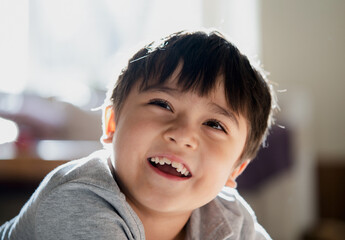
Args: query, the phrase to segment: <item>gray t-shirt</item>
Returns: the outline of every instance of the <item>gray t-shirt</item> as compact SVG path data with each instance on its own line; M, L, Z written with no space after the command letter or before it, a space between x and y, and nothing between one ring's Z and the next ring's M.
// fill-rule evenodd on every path
M108 159L102 150L86 158L72 161L59 167L48 174L17 216L0 227L0 240L35 239L39 240L60 239L78 239L82 240L91 239L145 239L144 228L139 218L126 201L125 196L120 190L114 178L108 163ZM234 189L226 189L220 193L218 197L206 205L194 211L187 224L187 239L207 239L211 240L224 239L271 239L257 222L252 211Z

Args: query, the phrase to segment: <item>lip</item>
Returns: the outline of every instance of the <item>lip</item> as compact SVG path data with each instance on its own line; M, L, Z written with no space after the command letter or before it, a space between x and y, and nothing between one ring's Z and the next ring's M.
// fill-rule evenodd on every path
M174 155L168 154L156 154L147 158L147 162L150 167L158 174L169 179L173 180L182 181L190 179L193 175L188 165L180 158ZM163 172L156 168L151 164L149 159L155 157L163 158L164 157L174 162L177 162L183 164L184 167L189 171L190 175L189 177L180 177L168 174Z

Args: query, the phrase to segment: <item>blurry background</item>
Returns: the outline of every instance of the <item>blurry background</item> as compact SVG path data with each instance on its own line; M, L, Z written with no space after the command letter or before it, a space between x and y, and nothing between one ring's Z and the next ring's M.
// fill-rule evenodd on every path
M255 210L259 221L275 239L338 239L339 234L344 237L345 203L345 114L343 106L345 102L345 1L339 0L248 0L244 1L226 0L192 0L188 1L130 0L123 1L101 0L48 1L38 0L0 0L0 224L16 215L47 172L66 161L84 156L101 147L99 140L101 133L101 111L90 111L102 104L108 86L112 85L128 51L156 38L183 29L203 27L213 27L225 32L239 48L252 59L259 60L276 86L281 110L277 116L277 123L283 127L275 127L268 141L269 148L263 149L249 168L239 179L239 190Z

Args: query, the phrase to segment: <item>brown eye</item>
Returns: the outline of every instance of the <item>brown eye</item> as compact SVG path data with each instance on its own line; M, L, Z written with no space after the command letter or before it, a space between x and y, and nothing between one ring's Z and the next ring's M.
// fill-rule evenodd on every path
M220 122L216 120L209 120L202 125L204 125L212 128L216 130L222 131L226 133L227 133L227 132Z
M154 105L155 105L161 108L163 108L169 111L173 112L173 109L168 101L161 99L153 99L147 104Z

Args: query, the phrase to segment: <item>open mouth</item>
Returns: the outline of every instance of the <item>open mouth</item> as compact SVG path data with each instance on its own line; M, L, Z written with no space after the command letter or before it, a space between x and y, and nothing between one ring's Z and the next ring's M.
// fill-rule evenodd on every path
M166 174L174 176L183 178L187 178L191 177L191 174L183 164L176 162L174 162L164 157L161 158L157 157L151 157L153 158L148 158L149 163L160 171Z

